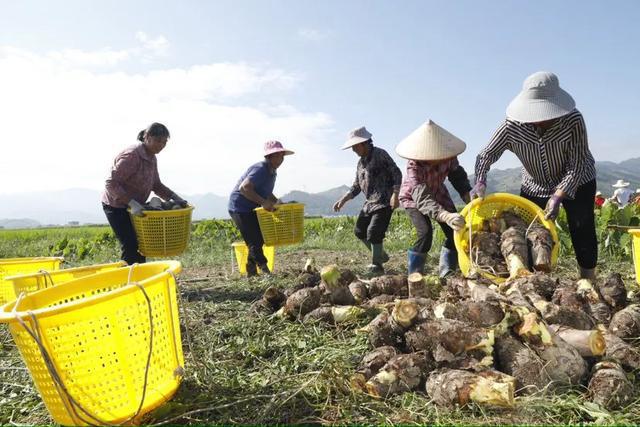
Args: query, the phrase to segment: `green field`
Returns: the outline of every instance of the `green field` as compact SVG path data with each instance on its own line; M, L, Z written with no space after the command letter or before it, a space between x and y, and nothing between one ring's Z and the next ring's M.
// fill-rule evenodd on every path
M233 271L231 243L240 237L230 221L202 221L194 225L189 249L180 257L184 270L180 277L181 311L186 372L181 388L171 402L148 416L147 423L368 423L429 423L462 424L525 423L529 424L592 423L636 424L640 422L640 400L623 410L609 413L587 402L577 389L568 394L518 397L514 410L500 410L475 407L451 410L435 407L424 392L406 393L382 401L350 390L349 377L368 347L366 336L355 331L368 322L337 327L304 324L248 315L248 307L272 284L287 288L308 258L314 258L319 266L335 263L364 275L368 258L364 248L353 235L354 218L345 218L310 219L305 222L305 242L300 245L277 249L274 277L246 280ZM78 227L10 231L0 230L0 258L27 256L64 255L68 267L113 261L119 258L117 243L108 227ZM47 424L52 422L34 386L6 327L0 325L0 424ZM598 232L601 241L599 271L620 271L629 289L636 288L629 236L623 232L605 228L607 224L638 225L638 213L630 208L625 210L606 209L598 215ZM401 212L395 212L387 237L387 248L391 256L388 271L406 274L406 251L415 236L407 217ZM568 279L575 276L576 267L567 234L561 231L562 246L560 263L554 274ZM430 269L436 268L441 235L437 232L428 263ZM559 218L561 229L567 221Z

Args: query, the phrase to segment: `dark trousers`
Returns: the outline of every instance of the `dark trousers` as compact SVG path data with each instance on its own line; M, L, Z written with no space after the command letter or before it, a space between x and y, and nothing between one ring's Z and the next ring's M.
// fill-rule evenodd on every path
M263 265L267 263L267 261L262 248L264 241L260 228L256 213L252 211L247 213L229 212L229 213L241 234L244 241L248 248L247 271L255 271L255 265Z
M433 236L433 229L430 218L426 215L422 214L417 208L406 208L405 210L410 218L417 232L417 239L412 249L414 252L427 253L431 248ZM453 229L445 223L438 222L438 223L445 235L443 246L451 250L456 251L453 235Z
M578 187L574 200L564 199L562 203L567 215L569 230L577 261L580 267L587 269L595 268L597 261L597 255L598 246L595 226L594 201L596 190L596 181L593 180ZM531 196L525 193L521 190L521 196L530 200L543 209L544 209L549 198L543 198Z
M354 232L357 238L368 241L372 244L379 244L383 242L386 232L388 228L392 213L391 207L385 207L368 214L361 210L356 222Z
M138 241L128 212L126 208L115 208L103 203L103 208L109 223L113 230L121 246L121 259L125 261L129 265L136 263L146 263L146 258L138 252Z

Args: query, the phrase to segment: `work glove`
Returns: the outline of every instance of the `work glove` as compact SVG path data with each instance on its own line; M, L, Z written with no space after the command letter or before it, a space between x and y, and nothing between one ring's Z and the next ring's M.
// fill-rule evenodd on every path
M453 213L445 211L441 211L437 216L436 220L439 222L443 222L450 226L454 231L459 231L463 229L465 225L465 221L463 216L457 213Z
M470 193L472 199L478 198L481 200L485 197L486 189L486 183L482 181L478 181L473 188Z
M554 194L548 201L545 208L545 219L551 220L555 220L558 216L561 203L562 197L558 196Z
M188 202L179 196L175 193L173 193L170 198L171 201L183 208L185 208L188 206Z
M141 217L145 216L143 211L144 209L143 205L138 202L134 199L133 200L132 198L128 204L129 208L130 206L131 214L137 216Z

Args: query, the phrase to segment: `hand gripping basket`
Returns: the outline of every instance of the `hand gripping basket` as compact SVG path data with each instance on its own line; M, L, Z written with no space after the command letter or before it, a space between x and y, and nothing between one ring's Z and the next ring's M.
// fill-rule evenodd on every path
M145 216L141 216L130 215L136 234L138 242L138 250L142 255L150 257L159 257L176 256L182 254L185 250L187 246L190 233L192 212L194 207L189 205L187 208L171 210L153 211L143 211Z
M481 227L483 220L494 217L506 210L512 210L522 218L529 225L535 219L550 231L554 244L552 251L551 262L552 266L556 266L559 250L559 240L554 222L544 219L544 213L536 204L522 197L506 193L496 193L486 196L483 200L475 199L460 212L466 223L464 229L454 233L454 240L458 255L459 264L463 275L467 276L471 268L471 262L469 258L470 249L469 244L470 236ZM506 279L478 269L482 275L497 283L503 283Z
M33 292L50 287L93 274L100 272L107 271L126 266L126 262L120 261L112 263L92 265L59 270L50 272L42 270L36 273L23 274L14 276L6 277L5 280L12 283L16 296L23 292L27 294Z
M274 212L267 211L263 208L255 208L258 219L265 246L279 246L293 244L302 242L304 237L304 204L298 203L277 204Z
M20 295L17 300L0 308L0 322L7 323L14 340L47 407L55 422L64 425L99 425L136 423L142 415L156 408L171 398L177 389L184 371L177 303L175 275L182 270L178 261L165 261L125 267L88 276L26 295Z
M16 299L16 295L13 287L13 283L5 280L5 277L34 272L41 270L51 271L58 270L64 258L60 257L32 257L30 258L14 258L0 259L0 305L7 303Z

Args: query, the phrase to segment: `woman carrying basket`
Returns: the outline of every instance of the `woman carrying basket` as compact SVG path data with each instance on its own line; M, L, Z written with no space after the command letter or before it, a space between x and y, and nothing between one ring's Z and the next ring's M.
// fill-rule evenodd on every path
M582 114L575 107L575 101L567 92L560 88L557 76L549 72L536 72L525 79L522 90L507 107L505 122L497 129L489 143L477 157L475 169L476 184L471 194L483 198L486 190L486 177L491 165L497 161L505 150L513 151L523 164L520 195L532 201L545 210L545 218L553 220L557 217L561 204L565 207L572 242L576 255L580 278L595 279L595 269L597 261L597 243L594 214L594 199L596 191L596 173L594 159L588 147L586 128Z
M407 170L400 191L400 202L416 228L418 240L408 252L408 273L423 272L427 254L431 247L433 234L431 219L437 221L445 236L439 259L439 276L444 277L455 272L458 265L457 252L454 243L453 232L462 229L465 223L464 218L458 213L444 182L447 178L466 203L470 201L469 192L471 188L466 172L456 158L467 148L465 143L435 123L429 120L401 142L396 148L398 155L409 160L407 164Z
M264 145L264 160L249 167L237 182L229 198L228 210L230 215L240 232L248 248L248 253L246 269L248 277L256 276L258 267L264 274L271 274L262 248L264 241L260 228L257 215L254 209L260 206L269 211L273 211L278 200L273 194L278 169L284 161L284 156L294 154L294 152L284 148L279 141L267 141Z
M147 259L138 252L138 241L126 206L129 207L133 215L143 216L143 206L152 191L165 200L171 200L184 207L188 203L161 182L158 173L156 155L163 150L170 136L169 132L165 125L158 123L152 123L147 129L140 131L137 138L139 143L128 148L117 155L112 165L110 174L106 181L105 188L102 197L102 204L109 223L120 243L122 252L121 257L127 264L144 263Z

